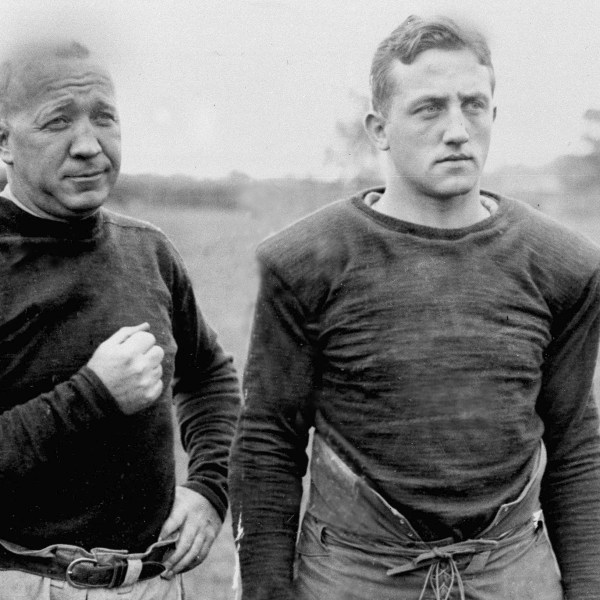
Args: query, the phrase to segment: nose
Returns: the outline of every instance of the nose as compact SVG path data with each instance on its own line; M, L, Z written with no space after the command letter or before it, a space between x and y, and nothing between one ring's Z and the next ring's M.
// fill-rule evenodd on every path
M94 126L88 119L82 119L77 125L74 130L70 148L70 153L72 157L79 158L88 158L93 157L103 152Z
M454 145L460 145L468 142L470 138L465 121L464 116L460 110L456 110L454 111L450 111L448 124L444 132L443 140L445 144Z

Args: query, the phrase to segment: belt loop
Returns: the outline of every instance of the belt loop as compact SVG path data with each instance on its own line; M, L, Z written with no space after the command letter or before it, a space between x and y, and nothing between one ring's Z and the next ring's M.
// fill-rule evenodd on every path
M133 584L137 582L142 571L143 564L141 559L127 559L127 569L125 577L121 585L124 586L128 586Z

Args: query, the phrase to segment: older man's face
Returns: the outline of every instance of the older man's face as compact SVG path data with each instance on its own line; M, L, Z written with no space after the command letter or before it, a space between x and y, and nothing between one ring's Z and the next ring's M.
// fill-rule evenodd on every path
M17 69L17 82L11 89L12 104L18 108L8 115L2 146L2 158L7 164L11 189L17 199L37 213L67 219L88 216L98 209L105 201L117 178L120 165L120 131L111 78L103 69L87 59L49 57L41 59Z

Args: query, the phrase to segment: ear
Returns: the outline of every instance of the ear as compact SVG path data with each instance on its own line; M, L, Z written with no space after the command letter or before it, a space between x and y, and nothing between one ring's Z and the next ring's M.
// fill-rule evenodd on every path
M367 133L373 144L381 151L387 151L390 147L387 137L386 126L386 120L379 112L371 111L365 116L364 126Z
M9 165L13 165L13 160L12 153L9 148L9 140L10 128L8 122L4 119L0 119L0 158L5 164Z

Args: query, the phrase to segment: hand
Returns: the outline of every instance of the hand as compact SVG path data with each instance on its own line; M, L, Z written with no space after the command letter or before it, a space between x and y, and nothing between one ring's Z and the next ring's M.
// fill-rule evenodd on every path
M186 487L177 486L175 492L175 501L169 517L164 524L160 533L159 539L165 539L177 531L179 535L175 550L165 563L166 570L161 577L171 579L174 575L191 569L200 564L206 557L222 526L222 522L217 512L211 503L202 495Z
M163 388L161 363L165 353L156 343L156 339L149 331L148 322L134 327L123 327L98 346L87 365L99 377L115 399L122 412L129 415L148 407L160 396Z

